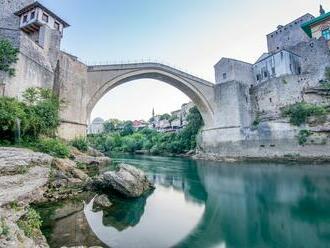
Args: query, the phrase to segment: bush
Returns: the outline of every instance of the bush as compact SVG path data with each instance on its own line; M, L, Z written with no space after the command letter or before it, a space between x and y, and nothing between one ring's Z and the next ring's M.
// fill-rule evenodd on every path
M1 217L0 224L0 237L3 236L7 236L9 233L9 228L4 219L2 218Z
M23 230L26 236L32 238L37 236L40 235L40 228L42 224L41 218L39 214L32 208L29 208L26 214L19 220L17 224L18 224L19 228Z
M14 76L15 74L15 69L10 67L13 65L12 64L16 63L18 59L18 54L19 50L13 47L11 43L7 40L0 40L0 71L3 71L9 74L9 76Z
M300 102L289 106L282 109L282 115L290 118L290 123L294 125L299 126L304 123L306 123L308 117L315 116L322 116L326 115L327 111L324 107L313 104L309 104L304 102Z
M79 138L75 138L72 142L71 140L71 145L79 150L83 152L86 152L88 149L88 142L86 138L82 137L77 137Z
M52 136L54 135L56 130L60 123L59 110L62 103L61 103L56 95L52 91L48 89L38 88L28 88L23 94L24 102L26 105L25 111L28 117L27 125L26 130L26 135L30 136L36 139L41 135Z
M23 104L17 101L16 99L12 98L5 97L1 97L0 100L0 139L3 140L13 141L15 137L15 133L17 128L16 125L18 118L21 122L21 126L23 130L25 129L26 125L27 116L25 112L25 108Z
M298 141L299 145L303 145L307 142L307 138L312 134L310 130L302 129L304 130L300 130L298 134Z
M56 157L62 158L66 158L69 156L70 152L68 146L59 140L58 139L48 138L44 138L39 141L36 146L40 151Z

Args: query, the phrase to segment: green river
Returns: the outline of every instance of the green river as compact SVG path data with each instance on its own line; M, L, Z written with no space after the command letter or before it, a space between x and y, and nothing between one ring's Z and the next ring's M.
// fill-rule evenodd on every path
M213 248L270 247L315 248L330 247L330 165L307 165L255 163L251 162L230 164L220 162L198 161L181 158L138 156L127 155L112 159L116 162L127 162L145 171L156 186L155 192L135 200L125 200L110 195L113 207L106 211L92 211L93 195L82 200L64 202L56 206L39 208L44 219L43 231L46 235L51 247L74 246L80 245L91 246L134 248L188 247Z

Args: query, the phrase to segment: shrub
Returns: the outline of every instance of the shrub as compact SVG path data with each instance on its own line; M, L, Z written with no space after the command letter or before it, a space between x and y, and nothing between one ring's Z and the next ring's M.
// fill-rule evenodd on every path
M3 71L9 74L9 76L14 76L15 74L15 69L10 67L13 65L12 64L16 63L18 59L18 54L19 50L13 47L11 43L7 40L0 40L0 71Z
M38 236L40 233L40 228L42 224L41 218L39 214L32 208L29 208L26 214L19 220L17 224L18 224L19 228L23 230L26 236L32 238Z
M304 145L307 141L307 138L312 134L310 130L302 129L304 130L300 130L298 134L298 142L300 145Z
M17 101L16 99L12 98L5 97L1 97L0 100L0 139L2 140L6 140L13 141L15 136L17 118L21 121L21 125L22 129L25 129L27 117L25 112L25 108L23 104Z
M71 140L71 145L79 150L83 152L86 152L88 149L88 142L86 138L82 137L77 137L79 138L75 138L72 142Z
M24 102L27 106L25 111L28 117L29 117L27 122L28 124L26 128L26 134L36 139L38 136L43 135L49 136L50 135L54 135L55 132L60 123L59 110L62 103L61 103L56 95L52 91L48 89L38 88L28 88L23 94Z
M294 125L299 126L304 123L306 123L308 117L315 116L324 116L327 112L325 108L324 107L313 104L309 104L304 102L300 102L289 106L282 109L282 112L283 116L286 116L290 118L290 123Z
M37 143L36 147L42 152L49 154L49 155L61 158L66 158L69 156L70 152L68 146L59 140L58 139L48 138L43 138Z
M7 236L9 233L9 228L4 219L2 218L1 217L0 224L0 237L3 236Z

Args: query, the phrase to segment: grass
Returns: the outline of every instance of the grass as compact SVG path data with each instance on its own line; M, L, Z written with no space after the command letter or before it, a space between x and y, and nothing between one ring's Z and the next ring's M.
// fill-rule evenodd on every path
M24 233L27 237L32 238L36 237L40 235L40 228L42 224L41 218L39 214L32 208L28 208L27 212L17 223L20 229L24 231Z
M9 232L9 228L4 218L1 218L0 223L0 237L2 236L6 236L4 237L8 236Z

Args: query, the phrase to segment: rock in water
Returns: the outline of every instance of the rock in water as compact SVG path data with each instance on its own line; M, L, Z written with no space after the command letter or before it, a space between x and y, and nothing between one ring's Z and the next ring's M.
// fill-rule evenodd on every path
M150 189L154 188L153 184L150 182L142 170L138 169L133 166L126 164L121 164L118 171L114 171L106 172L103 175L104 182L109 185L115 190L127 197L138 197Z
M95 196L94 202L94 206L97 207L104 208L108 208L112 206L112 204L108 198L107 195L103 194L104 195L100 195L96 197Z

